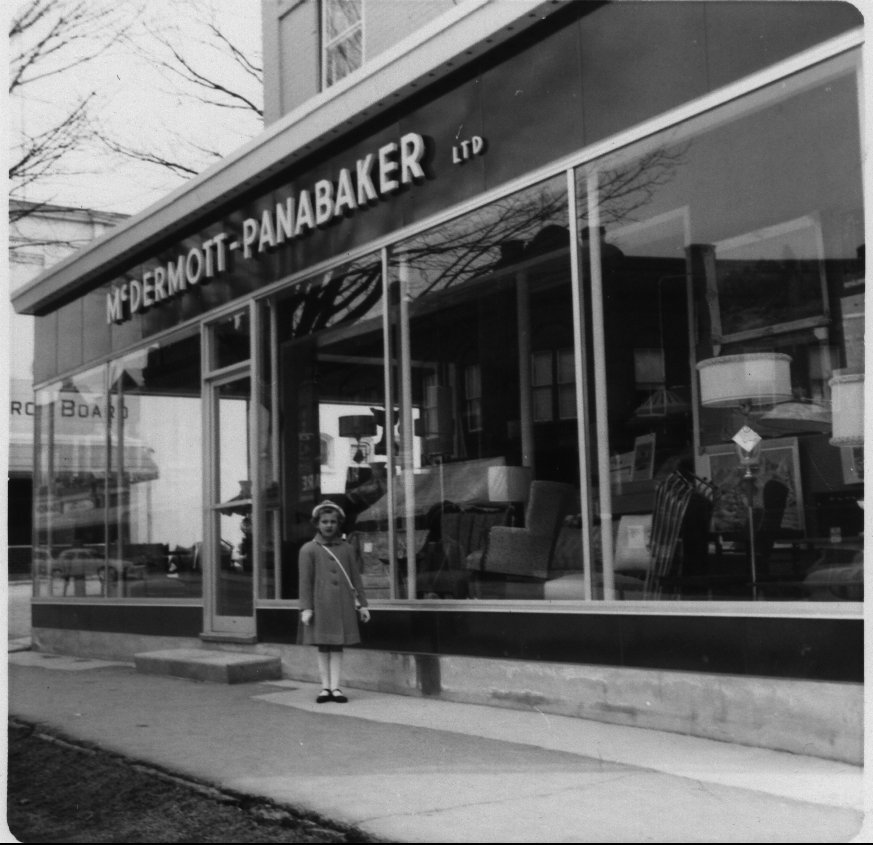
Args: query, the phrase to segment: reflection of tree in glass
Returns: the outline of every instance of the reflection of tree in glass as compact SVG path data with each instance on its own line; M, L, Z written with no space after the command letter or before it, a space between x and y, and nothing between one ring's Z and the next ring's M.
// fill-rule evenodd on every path
M691 145L691 141L670 148L659 147L614 169L598 169L599 213L601 226L618 223L626 224L640 219L637 213L651 202L658 189L670 183L675 177L677 168L684 163L686 154ZM587 206L582 205L580 219L583 226L587 220Z
M410 295L414 298L430 293L448 289L472 276L511 262L519 257L525 242L549 224L567 225L567 202L563 179L555 179L530 189L511 195L429 231L398 246L391 257L394 267L405 261L415 272L410 275Z
M381 263L371 258L330 270L322 275L297 286L280 303L280 321L284 322L283 331L288 331L290 337L301 337L337 325L357 322L369 316L376 316L375 310L382 298Z
M569 246L567 195L563 175L501 199L399 244L390 257L396 273L402 262L415 271L409 274L409 294L412 298L447 290L472 278L531 257ZM280 302L280 318L292 337L300 337L329 327L374 317L382 295L380 262L369 256L301 284ZM633 215L651 201L657 189L672 180L688 146L656 149L628 164L598 173L601 225L633 220ZM587 203L580 202L582 224L587 220Z
M563 238L568 238L568 205L563 176L509 196L429 231L398 246L391 259L395 267L404 262L415 271L409 277L409 293L413 299L429 293L446 290L472 277L513 263L536 254L541 255L551 250L542 248L543 236L551 229L563 228ZM601 226L633 221L638 212L651 202L658 189L674 179L677 168L683 163L689 144L657 149L612 169L598 169L598 187ZM580 223L586 227L588 212L583 190L580 194ZM554 237L547 240L553 250L567 247L570 241Z

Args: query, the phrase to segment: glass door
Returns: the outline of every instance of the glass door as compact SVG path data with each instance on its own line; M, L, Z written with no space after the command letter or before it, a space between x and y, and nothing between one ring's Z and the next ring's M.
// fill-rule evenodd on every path
M209 531L210 559L212 563L212 629L216 632L253 634L252 484L249 455L249 422L251 387L250 375L210 385L213 470L211 481Z
M211 365L204 387L206 410L205 438L207 471L204 498L206 505L204 579L207 584L205 634L250 638L255 636L254 601L255 546L252 490L257 481L253 473L252 456L253 446L252 376L249 351L251 338L249 314L244 310L208 328L206 339L206 359Z

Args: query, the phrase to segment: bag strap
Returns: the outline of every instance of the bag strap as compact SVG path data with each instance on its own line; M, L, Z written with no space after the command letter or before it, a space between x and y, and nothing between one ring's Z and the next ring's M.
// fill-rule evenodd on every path
M358 593L351 580L345 568L337 556L325 545L319 544L335 561L343 573L355 598L358 599Z

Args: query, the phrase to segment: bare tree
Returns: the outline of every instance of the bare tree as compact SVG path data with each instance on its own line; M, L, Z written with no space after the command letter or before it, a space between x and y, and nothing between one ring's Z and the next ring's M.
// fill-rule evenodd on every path
M54 79L96 59L124 37L129 25L115 9L84 0L27 0L12 15L9 27L9 97L26 98L32 90L45 87ZM22 122L11 143L8 174L11 198L23 199L28 187L61 168L69 153L87 143L92 137L91 115L96 93L86 90L54 111L54 115L34 129ZM9 212L11 221L35 212L34 205L17 205Z
M259 50L245 49L231 37L220 23L214 3L209 0L189 0L179 13L169 18L159 15L143 16L135 33L128 41L131 51L162 75L165 93L189 103L209 106L218 114L232 115L239 142L254 136L263 126L263 71ZM103 142L108 149L126 158L140 161L183 177L193 176L229 151L215 144L213 134L188 125L183 132L165 125L159 143L146 146L111 132L102 133ZM243 15L253 7L242 2L238 7L238 14Z
M132 165L151 172L163 184L195 175L262 127L262 74L259 51L240 46L222 26L212 0L192 0L181 5L140 0L24 0L13 12L9 27L9 87L12 134L9 156L10 199L27 201L38 195L54 202L50 188L58 179ZM126 99L112 103L112 92L121 78L107 59L121 59L122 74L148 73L143 99L154 93L151 86L159 86L172 102L198 103L200 118L184 122ZM232 111L235 134L214 132L211 118L202 118L204 106L217 120ZM22 202L10 207L10 222L39 211L41 202ZM250 14L257 8L253 0L235 5L234 14ZM142 192L142 176L131 192ZM75 204L89 205L85 195ZM130 120L132 114L139 114L143 120Z

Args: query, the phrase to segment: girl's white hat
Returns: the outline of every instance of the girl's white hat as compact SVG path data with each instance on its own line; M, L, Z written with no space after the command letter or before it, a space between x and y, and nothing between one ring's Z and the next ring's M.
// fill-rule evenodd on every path
M335 510L343 521L345 518L345 514L341 507L335 503L329 500L324 500L313 509L312 514L312 519L316 520L322 510Z

